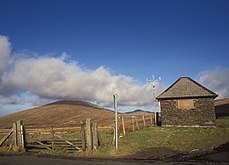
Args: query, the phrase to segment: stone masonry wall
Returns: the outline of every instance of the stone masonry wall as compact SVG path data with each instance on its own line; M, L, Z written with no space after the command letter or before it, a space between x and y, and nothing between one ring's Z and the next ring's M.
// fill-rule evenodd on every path
M192 109L178 109L178 105L177 100L173 99L169 100L160 100L161 106L161 112L162 126L214 126L215 124L215 115L214 102L213 98L196 98L198 99L193 99L194 104L194 108Z

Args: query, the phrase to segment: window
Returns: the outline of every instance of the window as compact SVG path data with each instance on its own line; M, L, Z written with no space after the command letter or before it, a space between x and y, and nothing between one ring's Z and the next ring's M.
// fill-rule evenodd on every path
M183 100L178 100L178 109L194 109L194 103L193 99L181 99Z

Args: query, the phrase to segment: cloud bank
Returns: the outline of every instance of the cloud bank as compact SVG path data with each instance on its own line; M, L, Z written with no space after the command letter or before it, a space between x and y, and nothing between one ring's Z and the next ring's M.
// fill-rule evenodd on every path
M11 45L7 37L1 36L0 39L0 53L1 62L0 66L1 76L0 88L1 104L6 104L22 102L24 101L18 98L26 98L25 93L32 96L40 102L42 99L46 101L50 99L51 100L69 99L95 102L101 105L108 105L113 103L113 99L112 95L117 92L120 105L137 106L152 104L152 86L149 84L141 85L131 77L123 75L114 75L108 68L101 66L94 70L90 70L82 68L76 61L68 61L65 59L66 53L61 54L57 57L38 55L35 57L28 55L30 54L25 55L15 54L11 55ZM164 89L162 85L158 84L158 89L157 93ZM6 66L10 60L10 65ZM14 58L9 59L12 55ZM34 105L35 102L30 100Z
M200 73L199 76L199 82L219 95L218 98L229 98L229 68L217 68L211 71L205 71Z

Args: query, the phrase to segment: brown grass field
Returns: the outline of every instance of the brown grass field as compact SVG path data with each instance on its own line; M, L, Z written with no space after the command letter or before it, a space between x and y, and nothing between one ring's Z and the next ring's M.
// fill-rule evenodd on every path
M13 122L20 120L23 120L26 126L29 127L42 127L40 128L47 127L79 127L80 121L85 119L86 118L90 118L105 126L113 121L112 120L113 116L113 112L109 110L91 105L87 104L84 102L77 102L74 104L71 102L65 101L67 102L58 102L51 104L46 105L32 109L27 110L11 114L1 117L0 118L0 128L10 128Z
M80 127L81 120L85 120L86 118L90 118L101 126L113 126L114 118L114 112L110 110L102 108L92 104L86 102L78 101L61 101L35 108L15 113L0 117L0 128L10 128L15 121L22 120L27 128L44 128L57 127L55 128L62 127ZM135 115L150 115L149 112L140 111L136 111L132 113L128 113L127 117L128 116Z

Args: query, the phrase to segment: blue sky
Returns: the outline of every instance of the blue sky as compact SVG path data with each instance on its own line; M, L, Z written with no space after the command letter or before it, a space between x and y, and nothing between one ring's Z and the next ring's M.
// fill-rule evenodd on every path
M10 53L3 57L8 57L1 70L2 82L0 92L2 98L0 110L5 110L3 114L43 103L58 99L79 99L106 104L109 100L103 99L113 91L122 91L124 87L130 89L128 93L129 97L120 96L120 101L123 105L146 106L150 104L150 100L137 102L140 98L130 99L137 95L151 96L145 83L145 78L151 78L153 74L162 77L159 88L158 93L181 76L187 76L193 78L212 90L220 94L221 98L229 97L228 93L229 62L229 1L225 0L135 0L128 1L98 0L26 0L17 1L13 0L0 0L0 32L5 44L9 46ZM29 80L34 79L29 73L21 76L15 69L25 70L28 64L27 69L32 67L31 75L38 73L38 68L42 66L50 71L51 75L58 70L59 72L68 73L60 86L65 91L69 90L62 84L72 84L72 75L79 76L79 72L85 76L94 77L100 84L105 82L106 89L111 89L108 93L104 88L88 89L89 81L95 81L88 78L84 80L85 90L74 88L68 89L80 95L74 95L70 92L48 93L42 90L39 85L45 86L45 82L33 82L23 81L16 76L25 77ZM61 79L59 74L53 80L48 79L45 70L43 74L38 74L40 78L49 82L49 89L54 91L53 81ZM102 90L93 97L90 90ZM117 89L110 88L111 81ZM49 68L53 63L57 64L53 68ZM119 92L121 96L126 93ZM21 68L22 64L25 68Z

